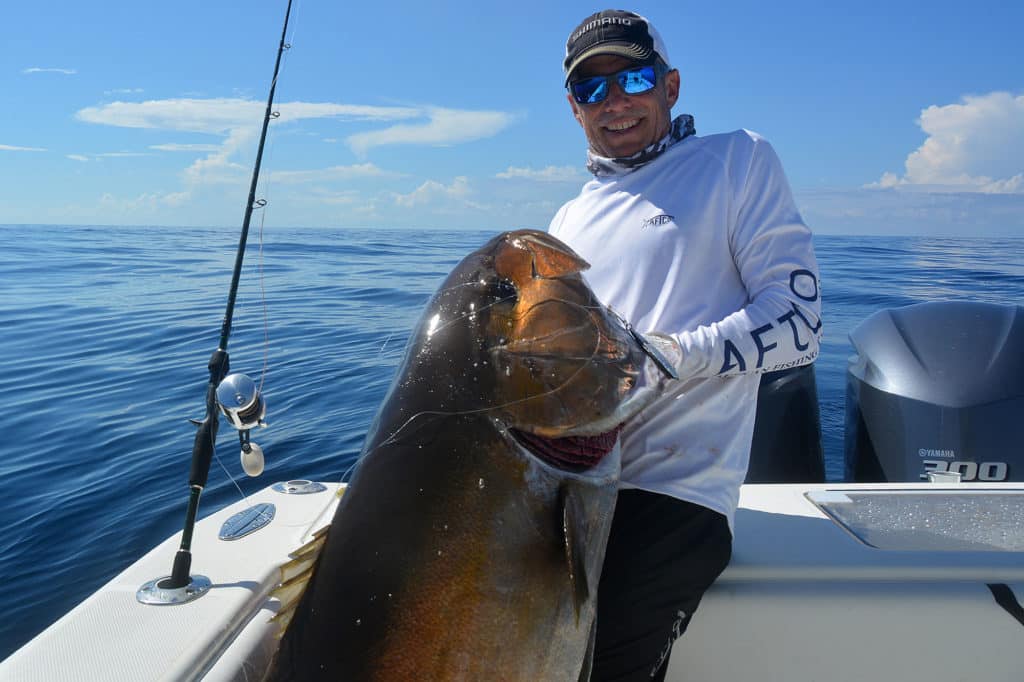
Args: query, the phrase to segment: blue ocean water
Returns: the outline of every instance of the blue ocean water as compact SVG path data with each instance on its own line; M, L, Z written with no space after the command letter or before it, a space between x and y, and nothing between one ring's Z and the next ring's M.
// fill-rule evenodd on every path
M217 344L238 237L237 229L86 227L0 225L0 476L5 492L0 503L0 573L8 583L0 598L0 659L7 655L163 539L182 529L194 427L187 420L203 416L208 359ZM454 264L493 235L487 232L276 229L250 238L230 346L232 369L263 380L270 427L253 434L266 453L267 469L259 479L247 479L239 468L237 436L222 426L218 451L199 513L202 517L241 497L235 482L248 494L276 481L298 478L339 480L358 453L365 431L390 381L419 310ZM849 331L875 310L925 301L959 299L1003 303L1024 301L1024 239L961 239L823 236L815 240L822 278L825 336L817 374L827 472L832 481L842 476L844 378Z

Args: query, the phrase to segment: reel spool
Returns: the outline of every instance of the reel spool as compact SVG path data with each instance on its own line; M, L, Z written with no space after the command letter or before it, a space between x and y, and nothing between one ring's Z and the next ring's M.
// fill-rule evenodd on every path
M255 383L246 375L239 373L234 373L225 377L218 386L216 392L218 404L221 411L235 428L241 431L257 427L265 427L266 404Z
M259 476L264 470L264 457L262 448L249 440L249 431L253 428L263 428L267 425L263 420L266 413L266 403L253 380L246 375L239 373L234 373L225 377L217 387L216 395L219 408L230 424L239 431L241 450L240 459L243 470L251 477Z

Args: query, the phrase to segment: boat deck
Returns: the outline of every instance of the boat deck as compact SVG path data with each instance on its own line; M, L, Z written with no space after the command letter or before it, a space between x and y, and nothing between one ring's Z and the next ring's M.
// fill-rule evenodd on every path
M1020 682L1024 668L1024 627L994 600L989 584L1004 584L1024 599L1024 487L1019 484L967 484L946 489L926 484L745 485L740 498L732 563L706 596L687 634L675 646L667 679L675 681L817 681L890 680ZM1 680L258 680L275 645L270 619L277 606L268 596L286 554L329 519L337 500L337 485L313 495L283 495L268 488L250 498L249 503L274 502L277 516L267 528L233 542L216 538L222 522L248 505L240 502L199 522L193 541L193 571L210 577L210 593L195 601L176 606L145 606L135 600L140 585L168 573L180 536L169 538L1 664Z
M1024 676L1024 627L996 602L988 584L1005 583L1024 601L1024 488L1019 483L941 487L925 484L759 485L742 488L732 562L704 599L686 635L674 647L668 676L670 680L725 680L858 682L862 680L1019 682ZM840 525L809 498L832 500L841 513L861 496L862 524ZM970 500L989 499L988 507ZM865 544L853 531L877 545Z

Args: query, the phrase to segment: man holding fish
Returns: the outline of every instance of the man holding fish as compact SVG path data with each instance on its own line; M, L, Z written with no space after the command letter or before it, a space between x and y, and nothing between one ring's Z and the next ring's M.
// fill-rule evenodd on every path
M675 367L680 380L665 382L651 368L646 381L661 392L656 400L621 430L622 466L619 495L598 591L593 680L664 679L673 641L684 632L702 596L730 560L733 518L749 459L760 373L813 362L822 330L817 266L809 232L796 207L779 161L767 140L747 130L697 137L692 115L670 116L680 93L680 78L657 31L643 16L620 10L606 10L587 17L569 36L563 65L570 106L588 141L588 169L595 177L553 217L549 230L592 265L585 276L598 298L650 337Z
M265 680L507 680L520 682L664 678L672 643L685 629L700 599L730 559L732 517L748 463L759 373L813 361L821 329L817 270L808 230L799 217L775 154L761 137L745 131L697 138L689 115L670 120L680 81L660 38L645 19L629 12L605 11L588 18L569 38L565 66L572 110L586 133L593 180L553 218L550 234L525 229L498 235L458 263L424 308L329 528L321 529L282 566L276 595L281 638Z

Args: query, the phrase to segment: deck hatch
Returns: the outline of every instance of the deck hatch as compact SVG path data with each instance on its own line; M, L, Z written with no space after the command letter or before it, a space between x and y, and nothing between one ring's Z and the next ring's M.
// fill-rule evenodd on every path
M866 545L883 550L1024 552L1024 490L877 490L871 491L823 490L807 492L807 498L835 521Z
M275 505L268 503L260 503L234 514L223 523L219 533L219 540L231 541L239 539L259 530L267 525L274 519L276 512Z

